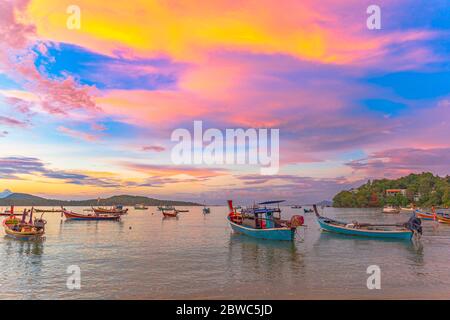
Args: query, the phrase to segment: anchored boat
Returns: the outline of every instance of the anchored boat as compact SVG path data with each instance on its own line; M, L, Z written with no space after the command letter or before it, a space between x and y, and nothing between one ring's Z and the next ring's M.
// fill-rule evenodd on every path
M136 204L134 207L135 210L148 210L148 207L143 204Z
M34 208L35 212L40 213L60 213L61 211L61 209L57 209L53 208L51 209L35 209Z
M450 224L450 214L448 213L440 212L436 212L434 208L435 207L432 207L431 212L427 212L417 209L414 212L417 217L423 220L431 220L438 221L445 224Z
M127 214L128 210L128 208L124 209L123 206L118 205L111 208L104 208L100 207L96 208L92 207L92 210L97 214L106 214L119 215L123 215Z
M177 217L179 212L178 210L174 209L163 209L162 212L165 218L166 217Z
M257 238L271 240L280 240L291 241L295 239L296 229L303 225L304 221L303 217L299 215L295 215L289 220L282 220L279 206L275 208L269 208L265 205L279 204L285 200L261 202L251 210L248 208L243 212L236 212L235 208L233 208L232 200L228 200L230 212L227 219L234 232L245 234L245 235Z
M203 214L209 214L210 212L210 208L205 206L202 210Z
M400 213L400 209L397 207L389 206L385 206L382 211L383 213L392 214L396 214Z
M109 220L115 221L120 220L121 216L117 214L101 214L97 213L81 214L66 210L63 207L62 212L66 218L66 219L71 220L92 220L96 221Z
M174 210L176 209L172 206L168 205L163 205L165 206L159 206L157 207L159 211L168 210Z
M347 235L367 237L378 238L410 239L416 233L422 235L422 229L420 219L418 219L413 215L407 223L399 224L379 224L359 223L355 221L351 223L343 222L324 217L319 214L316 205L313 206L319 225L323 230Z
M42 217L36 218L33 222L33 207L29 212L25 209L22 215L22 219L17 218L13 215L3 221L4 230L7 236L17 239L24 240L33 240L37 239L41 237L45 234L45 228L46 222ZM26 217L30 212L30 217L28 222L26 222Z

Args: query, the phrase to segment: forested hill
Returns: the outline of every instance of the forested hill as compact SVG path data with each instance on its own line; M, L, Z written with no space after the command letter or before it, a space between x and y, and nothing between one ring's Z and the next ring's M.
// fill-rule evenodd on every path
M443 177L435 176L431 173L412 174L395 180L384 179L370 181L356 189L339 192L333 199L333 207L381 207L385 205L407 206L412 203L422 207L429 207L433 205L446 207L450 207L450 176ZM392 189L395 189L394 194L392 194ZM390 194L387 194L387 189Z
M13 193L5 197L0 199L0 206L8 206L12 205L21 206L95 206L99 205L104 206L119 205L132 206L136 204L144 204L150 206L170 205L175 206L198 206L199 204L191 202L167 200L162 200L140 196L121 195L99 200L98 199L80 200L68 200L70 201L60 200L48 199L28 194L18 193Z

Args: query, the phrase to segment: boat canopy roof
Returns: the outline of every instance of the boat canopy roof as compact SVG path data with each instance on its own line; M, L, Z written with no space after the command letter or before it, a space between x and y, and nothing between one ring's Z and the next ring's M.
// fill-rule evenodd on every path
M272 201L267 201L259 203L258 203L259 205L274 204L280 203L286 201L284 200L274 200Z

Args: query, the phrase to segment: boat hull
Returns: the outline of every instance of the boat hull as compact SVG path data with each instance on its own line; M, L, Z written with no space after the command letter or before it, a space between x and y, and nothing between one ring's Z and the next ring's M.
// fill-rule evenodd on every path
M386 214L399 214L400 212L400 210L394 209L383 209L383 211L382 212Z
M416 211L415 213L417 217L423 220L426 220L431 221L436 219L434 217L433 214L431 214L419 212Z
M260 239L273 240L287 241L291 241L295 239L295 228L281 228L259 229L255 229L246 227L235 223L231 221L227 218L230 225L234 232L243 234L252 237Z
M21 240L33 240L38 239L43 236L45 232L44 229L37 230L25 232L21 232L12 230L6 223L6 218L4 222L3 220L3 225L6 236L16 239Z
M317 220L321 228L326 231L348 235L353 236L367 237L374 238L381 238L400 239L407 240L411 239L413 233L410 231L388 231L370 230L366 230L342 227L325 222L324 219L318 218Z
M163 211L164 218L165 217L172 217L174 218L178 216L178 213L177 212L171 213L173 212L165 212Z
M120 210L116 209L109 209L97 208L93 208L93 211L97 214L108 214L119 215L123 215L127 214L128 210L129 209L124 209Z
M69 220L78 220L99 221L113 221L120 220L120 216L118 215L91 215L79 214L72 212L64 211L64 216Z
M437 218L440 224L441 223L446 224L450 224L450 218L445 217L441 216L438 215Z

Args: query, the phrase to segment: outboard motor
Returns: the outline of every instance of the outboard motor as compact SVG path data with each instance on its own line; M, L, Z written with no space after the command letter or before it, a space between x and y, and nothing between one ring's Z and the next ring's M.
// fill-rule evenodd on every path
M291 228L295 228L303 225L304 223L304 217L300 215L293 215L291 219L289 224Z
M47 221L41 218L37 219L35 219L34 223L34 227L37 229L45 229L45 226L47 222L45 222Z
M418 234L422 235L422 232L421 219L417 218L414 213L405 225L406 227L414 233L418 233Z

